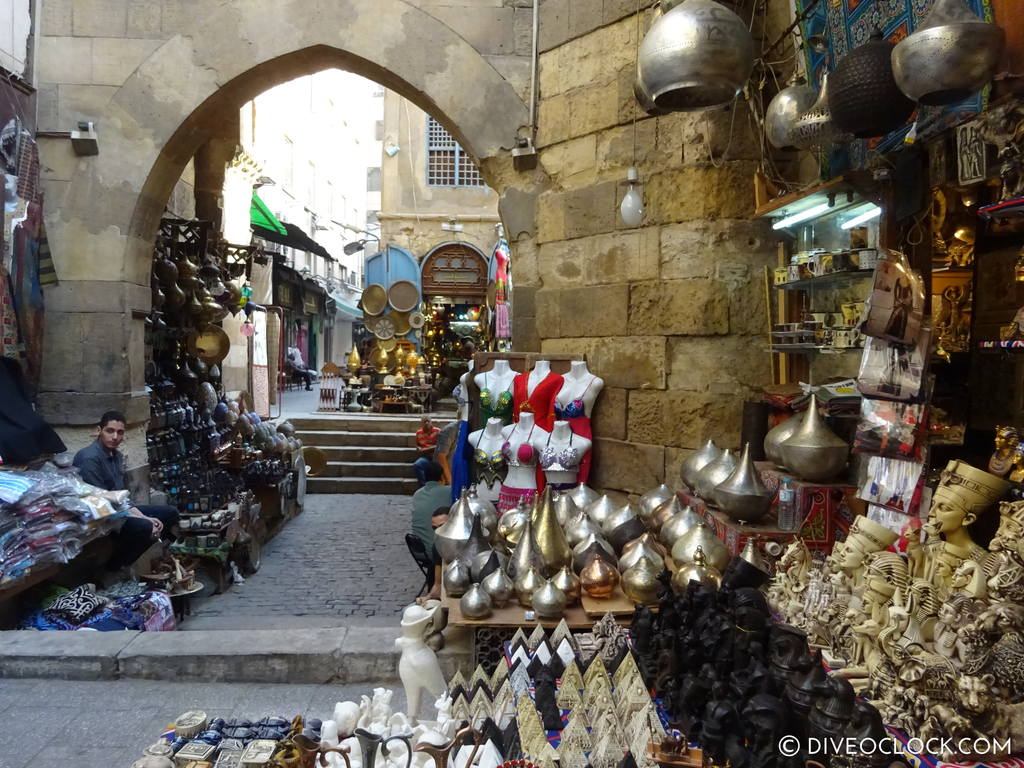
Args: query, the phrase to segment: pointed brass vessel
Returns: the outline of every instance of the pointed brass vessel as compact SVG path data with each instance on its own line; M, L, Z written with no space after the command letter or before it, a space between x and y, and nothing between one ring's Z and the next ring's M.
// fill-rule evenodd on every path
M579 602L581 594L581 582L571 568L565 567L560 570L551 580L552 584L562 590L566 594L567 605L573 605Z
M673 495L672 497L657 507L650 518L649 527L654 533L659 533L662 527L673 517L681 513L686 509L686 505L681 502L677 495Z
M619 561L619 567L627 571L642 558L650 560L659 571L664 567L665 550L649 532L639 538L627 544Z
M688 505L684 505L681 511L671 517L661 528L659 538L662 544L670 550L677 541L692 530L701 520L700 516Z
M712 493L713 499L723 512L734 520L751 523L760 521L766 514L774 496L761 481L760 474L755 467L750 454L751 448L748 442L744 447L740 460L733 472L721 483L715 487Z
M596 501L587 507L586 510L592 521L602 526L604 522L617 508L613 500L605 494Z
M599 498L599 494L591 488L585 484L581 483L569 492L569 493L577 507L583 510Z
M724 544L711 530L704 522L700 522L695 528L676 542L671 551L671 555L677 566L681 567L685 564L694 563L695 552L699 547L708 564L715 568L720 572L725 568L729 560L729 554Z
M717 588L721 581L721 575L719 571L708 564L701 547L695 549L693 562L679 567L672 579L672 589L677 594L682 594L691 580L696 581L712 588Z
M579 510L569 493L563 492L555 494L554 503L557 518L559 523L563 528L567 525L569 521L575 517Z
M653 605L658 603L658 595L661 585L658 579L661 569L656 568L650 559L642 556L636 564L623 572L621 580L623 592L635 603L645 605Z
M519 577L531 568L541 566L541 560L535 549L530 523L528 519L524 523L521 536L518 543L513 551L507 567L508 574L513 581L517 581Z
M595 556L581 572L580 577L582 589L590 596L599 599L610 597L621 579L619 573L603 556Z
M454 560L470 538L473 527L473 522L476 517L473 513L466 495L462 495L450 510L448 520L435 531L435 542L442 559L447 562Z
M518 510L511 510L502 515L498 522L498 535L501 540L510 552L516 547L520 540L524 526L529 517L522 511Z
M446 564L442 572L442 584L447 595L453 597L461 597L469 587L471 583L470 571L468 565L458 560L454 560Z
M513 582L502 569L498 569L485 577L481 583L482 588L486 591L491 598L492 602L495 607L503 607L515 594L515 590Z
M567 606L567 596L565 592L553 584L552 580L548 580L532 594L532 605L537 616L546 619L557 619L563 615Z
M535 549L539 557L542 574L549 578L563 567L571 564L572 553L562 528L558 521L553 502L551 489L549 485L543 491L532 519L531 533L534 541Z
M545 582L535 568L531 567L514 581L515 589L518 601L523 607L532 608L532 596L540 587Z
M574 547L589 536L600 532L600 527L593 523L585 511L579 510L577 514L569 521L565 527L565 533L568 543Z
M680 476L683 482L694 491L698 474L706 465L720 456L722 452L715 444L713 440L709 439L702 448L690 454L683 462L680 469Z
M731 474L737 463L734 455L729 449L725 449L718 458L706 465L698 474L696 481L696 493L704 500L709 502L712 498L712 493L714 488Z
M764 448L766 459L779 466L784 466L784 459L781 452L781 444L790 437L800 424L800 419L796 416L792 416L774 427L765 435Z
M492 611L492 603L490 595L483 589L479 583L474 583L461 598L459 604L460 610L463 616L470 619L482 619L491 615Z
M823 482L833 479L845 469L849 448L846 442L833 433L825 424L817 409L817 397L812 394L806 411L799 427L780 447L787 467L803 479L813 482Z
M647 492L641 497L639 505L639 517L650 527L650 521L656 509L662 504L671 498L676 494L664 483Z

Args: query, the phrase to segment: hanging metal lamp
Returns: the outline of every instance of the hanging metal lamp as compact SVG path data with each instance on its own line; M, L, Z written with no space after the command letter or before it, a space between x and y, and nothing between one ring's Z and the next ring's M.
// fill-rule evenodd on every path
M995 24L984 21L971 12L962 0L936 0L930 12L915 31L896 45L892 53L892 63L896 84L909 98L929 106L945 105L961 101L985 86L995 74L1005 46L1005 31Z
M753 68L755 56L754 44L747 26L738 15L713 0L685 0L655 21L640 45L637 66L639 90L649 95L655 107L672 111L689 111L707 109L729 103L745 86Z
M877 29L869 40L848 53L831 74L828 101L832 119L838 128L858 138L871 138L885 135L903 125L914 109L914 103L906 97L897 85L893 74L892 54L895 44L882 38Z
M820 92L813 106L797 119L793 129L792 142L797 148L808 149L826 146L851 140L852 136L843 132L833 121L829 105L829 75L823 75Z
M773 146L780 149L794 146L793 133L796 121L816 102L817 94L802 77L794 76L786 87L779 91L767 107L764 120L766 137Z

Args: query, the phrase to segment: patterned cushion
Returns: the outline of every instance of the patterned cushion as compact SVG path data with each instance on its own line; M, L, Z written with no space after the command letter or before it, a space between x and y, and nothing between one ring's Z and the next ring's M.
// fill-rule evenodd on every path
M85 584L57 598L43 613L49 617L61 619L75 625L83 623L105 606L106 601L95 593L91 585Z

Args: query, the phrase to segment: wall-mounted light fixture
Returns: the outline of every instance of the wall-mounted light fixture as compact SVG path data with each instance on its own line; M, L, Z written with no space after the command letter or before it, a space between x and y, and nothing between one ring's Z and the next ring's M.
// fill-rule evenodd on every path
M634 228L641 226L643 215L643 200L636 188L639 178L638 169L632 165L627 172L627 180L629 187L620 204L620 214L623 222L627 227Z
M95 129L95 124L90 121L79 121L77 130L70 131L70 138L73 150L77 156L91 156L99 154L98 141L98 135Z

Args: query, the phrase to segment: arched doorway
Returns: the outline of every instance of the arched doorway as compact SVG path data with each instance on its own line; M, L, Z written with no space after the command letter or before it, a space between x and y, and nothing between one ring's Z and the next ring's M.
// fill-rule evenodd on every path
M330 67L345 69L377 81L423 107L443 123L477 161L489 185L501 194L512 188L508 149L514 146L516 127L527 122L528 109L514 89L474 47L434 15L400 0L358 0L293 4L258 0L179 0L179 24L113 91L97 124L103 126L99 155L81 163L72 178L49 190L48 236L62 284L50 294L40 407L54 424L90 425L105 408L118 407L137 423L148 417L148 400L143 388L142 319L150 305L148 285L154 239L167 198L186 164L242 103L277 83ZM69 365L74 349L89 337L108 339L115 364L91 364L79 350L83 365ZM83 296L95 296L96 304L83 306Z

